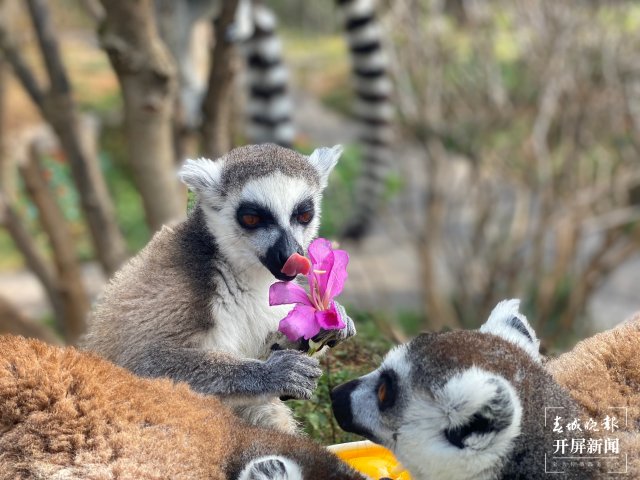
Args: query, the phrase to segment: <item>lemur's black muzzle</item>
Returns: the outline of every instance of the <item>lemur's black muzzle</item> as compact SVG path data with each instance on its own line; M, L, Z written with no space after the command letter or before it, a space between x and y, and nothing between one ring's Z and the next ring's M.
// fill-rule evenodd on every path
M287 281L293 280L296 276L289 276L282 273L282 269L290 256L295 253L304 255L303 249L292 236L283 230L275 243L267 250L265 257L261 259L263 264L278 280Z
M356 379L338 386L333 389L330 394L332 405L332 409L335 417L339 425L343 430L363 436L370 439L374 436L371 432L358 425L354 422L351 395L354 390L360 385L360 379Z

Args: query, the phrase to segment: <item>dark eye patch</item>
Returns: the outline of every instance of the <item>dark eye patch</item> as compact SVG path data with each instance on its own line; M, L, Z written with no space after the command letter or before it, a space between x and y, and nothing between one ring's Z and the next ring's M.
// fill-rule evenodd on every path
M523 323L517 316L513 316L507 321L507 325L513 328L521 333L526 336L529 340L529 341L533 342L533 337L532 339L531 335Z
M309 217L308 221L299 222L303 224L309 223L315 213L314 204L312 199L306 199L298 204L294 209L292 213L292 219L295 220L299 219L301 217Z
M311 211L312 213L314 210L314 204L313 200L309 198L310 199L306 199L301 202L294 208L293 212L293 216L294 216L307 212Z
M274 217L268 209L258 204L251 202L242 202L239 206L236 212L236 218L238 222L242 227L251 229L263 227L275 223ZM259 217L260 221L255 225L248 226L241 220L246 215Z
M381 411L391 408L395 404L397 395L397 378L395 372L388 370L382 372L378 383L376 387L376 394L378 398L378 406Z

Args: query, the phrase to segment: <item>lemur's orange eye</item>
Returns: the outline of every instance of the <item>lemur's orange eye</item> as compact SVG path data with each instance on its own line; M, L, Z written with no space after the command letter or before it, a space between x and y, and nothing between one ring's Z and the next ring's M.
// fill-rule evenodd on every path
M302 224L307 224L311 221L313 217L313 213L310 211L308 211L297 215L297 221Z
M246 215L242 215L241 219L244 225L251 227L258 225L260 223L261 219L258 215L244 214Z
M386 397L387 393L387 389L386 382L382 382L378 388L377 395L379 403L382 404L384 401Z

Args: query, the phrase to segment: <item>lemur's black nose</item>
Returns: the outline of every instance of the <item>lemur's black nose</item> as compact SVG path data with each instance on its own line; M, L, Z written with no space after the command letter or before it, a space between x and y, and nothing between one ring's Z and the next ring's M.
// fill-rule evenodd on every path
M357 429L353 422L353 415L351 401L351 393L357 388L360 383L360 379L357 379L338 386L333 389L330 394L332 405L332 409L335 417L342 429L349 432L358 433Z
M265 257L260 259L262 262L277 279L287 281L291 280L295 277L285 275L281 271L289 257L295 253L303 254L304 253L302 248L293 237L291 234L283 230L279 237L271 247L267 251Z
M277 261L283 266L291 255L291 254L296 252L288 253L289 249L287 248L283 248L285 249L280 249L276 251Z

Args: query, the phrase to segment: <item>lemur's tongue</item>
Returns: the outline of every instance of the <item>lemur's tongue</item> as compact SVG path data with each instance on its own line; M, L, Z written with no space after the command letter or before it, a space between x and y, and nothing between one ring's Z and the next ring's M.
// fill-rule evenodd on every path
M284 275L291 276L295 276L301 273L305 275L308 274L311 268L311 263L309 259L297 253L294 253L288 258L283 267L281 271Z

